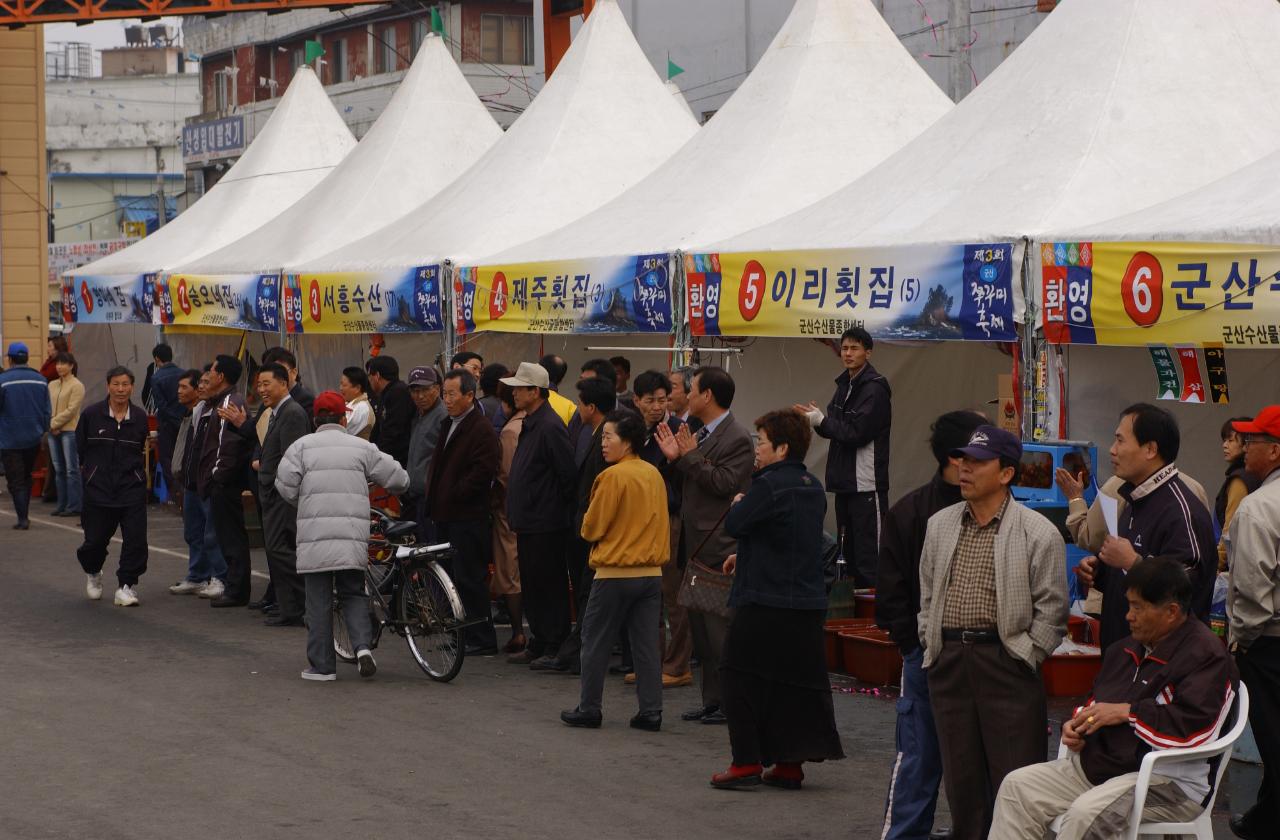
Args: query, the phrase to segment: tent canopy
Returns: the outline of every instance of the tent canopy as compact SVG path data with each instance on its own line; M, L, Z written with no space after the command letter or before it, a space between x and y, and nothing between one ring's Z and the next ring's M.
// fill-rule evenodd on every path
M801 208L857 178L948 112L952 103L908 53L869 0L800 0L753 72L703 130L646 179L604 207L558 231L495 256L491 262L501 263L654 253L718 239L750 229Z
M432 264L446 258L461 259L493 252L554 229L593 210L643 178L678 149L698 128L686 105L675 98L654 71L635 40L615 0L600 0L551 78L508 132L467 172L427 202L381 230L327 254L300 262L296 267L299 272L368 271Z
M1213 180L1272 151L1280 122L1280 65L1269 57L1280 31L1280 6L1270 0L1212 3L1201 0L1066 0L962 103L873 171L832 195L775 223L717 243L713 250L732 252L915 244L1007 242L1118 215L1150 205Z
M458 177L501 137L503 133L467 82L441 37L428 35L412 65L380 117L356 148L309 193L267 224L219 250L180 266L180 273L208 275L276 271L358 239L403 216Z
M218 183L175 220L132 246L70 272L74 276L113 275L136 275L169 270L196 257L205 255L255 230L298 200L323 179L357 143L309 67L300 69L267 122L247 150Z

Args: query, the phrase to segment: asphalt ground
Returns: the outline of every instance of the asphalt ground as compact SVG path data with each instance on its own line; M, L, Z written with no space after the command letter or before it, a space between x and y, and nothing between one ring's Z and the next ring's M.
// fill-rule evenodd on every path
M377 651L378 675L366 681L342 663L336 683L304 683L305 630L264 627L259 613L241 609L215 610L194 596L170 596L166 587L184 576L187 561L179 517L167 509L150 515L150 560L137 609L112 606L116 544L104 573L104 599L89 602L74 552L81 539L75 520L51 519L37 501L31 531L15 532L5 498L0 511L0 799L0 838L88 838L96 840L159 838L616 838L878 838L894 749L894 693L838 682L835 706L847 760L808 767L804 791L718 791L707 786L708 777L729 764L726 728L681 722L679 712L699 704L696 686L667 690L664 729L656 734L626 727L635 705L634 690L612 677L606 688L604 728L572 730L559 723L558 712L576 704L577 678L507 665L500 657L469 658L454 683L436 684L418 670L401 638L386 636ZM265 586L265 559L255 550L255 591ZM1233 772L1249 792L1257 788L1255 774ZM937 824L949 821L943 796Z

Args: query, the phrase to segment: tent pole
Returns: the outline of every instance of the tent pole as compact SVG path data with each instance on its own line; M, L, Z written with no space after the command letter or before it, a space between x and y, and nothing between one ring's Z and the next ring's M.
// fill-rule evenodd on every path
M453 277L455 269L452 260L444 260L441 265L440 274L440 289L442 324L442 335L445 364L457 353L457 314L456 310L457 302L454 295Z

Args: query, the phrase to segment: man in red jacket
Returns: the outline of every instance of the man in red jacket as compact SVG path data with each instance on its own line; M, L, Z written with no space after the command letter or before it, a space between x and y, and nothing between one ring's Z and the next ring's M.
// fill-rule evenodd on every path
M1125 580L1131 634L1108 648L1090 700L1063 724L1062 739L1072 754L1065 758L1020 769L1006 776L998 794L990 840L1041 840L1049 823L1063 814L1058 840L1122 837L1132 814L1137 771L1149 751L1203 745L1218 737L1233 707L1238 681L1235 666L1224 645L1202 622L1189 617L1194 587L1180 560L1150 556L1131 568ZM1151 779L1142 816L1144 821L1185 821L1197 817L1210 797L1213 780L1211 762L1199 761L1160 766Z
M489 599L486 575L492 549L492 527L489 513L491 488L498 475L500 460L499 441L492 425L476 406L477 380L464 368L457 368L444 375L442 397L448 417L441 426L428 477L425 506L430 519L438 527L440 538L452 544L455 553L449 572L457 586L468 621L482 619L484 623L467 627L465 633L466 655L490 655L498 652L495 630L490 618Z

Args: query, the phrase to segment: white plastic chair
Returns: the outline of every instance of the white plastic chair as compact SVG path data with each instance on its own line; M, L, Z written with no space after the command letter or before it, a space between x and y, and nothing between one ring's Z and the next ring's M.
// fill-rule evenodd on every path
M1136 840L1140 836L1184 835L1192 834L1200 840L1215 840L1211 820L1213 806L1236 741L1240 738L1248 721L1249 699L1247 688L1241 681L1235 700L1235 720L1230 730L1213 741L1197 747L1154 750L1146 754L1142 760L1135 788L1135 798L1125 840ZM1206 761L1221 755L1208 804L1195 819L1185 822L1142 823L1141 818L1151 778L1158 764ZM1060 815L1049 826L1056 837L1063 819ZM1065 744L1060 747L1058 758L1066 758L1069 752Z

